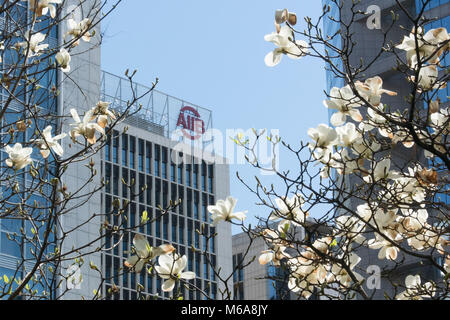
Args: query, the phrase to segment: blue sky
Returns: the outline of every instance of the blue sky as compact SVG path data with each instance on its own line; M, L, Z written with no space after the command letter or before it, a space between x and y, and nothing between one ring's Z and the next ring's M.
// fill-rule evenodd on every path
M140 83L150 85L157 76L160 81L156 89L212 110L214 127L221 130L241 128L245 130L252 128L279 129L282 138L294 146L298 145L301 140L308 141L307 129L327 122L327 109L321 104L324 98L325 80L324 65L322 61L308 57L300 60L291 60L285 56L280 64L272 69L264 65L264 56L274 48L273 44L264 41L264 35L274 31L273 19L275 9L287 8L297 13L299 20L298 29L303 30L305 25L302 16L309 16L315 20L322 10L321 1L284 1L250 0L242 1L173 0L169 1L125 1L103 22L104 41L102 45L102 69L122 76L127 68L139 70L134 79ZM231 194L238 199L236 210L248 210L248 222L255 224L254 215L268 215L267 208L255 205L257 199L235 177L236 170L253 185L252 177L260 172L251 169L248 165L230 165ZM294 171L298 165L285 151L280 154L280 167ZM262 179L267 183L273 183L282 190L278 180L269 176ZM321 212L312 212L317 216Z

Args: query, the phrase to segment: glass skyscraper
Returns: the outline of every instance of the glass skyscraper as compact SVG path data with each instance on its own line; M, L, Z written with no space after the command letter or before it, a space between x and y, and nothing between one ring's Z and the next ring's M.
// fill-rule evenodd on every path
M36 105L36 112L41 115L51 115L42 119L55 119L58 107L54 89L57 83L58 74L56 69L44 70L48 68L45 62L27 68L27 74L36 79L38 85L32 90L26 86L18 86L14 93L14 99L10 100L11 94L5 81L0 88L0 103L3 108L8 103L7 109L1 120L2 133L0 137L1 150L0 155L1 166L0 171L1 178L0 195L4 201L5 205L1 210L0 223L0 276L4 275L13 283L12 288L17 285L11 279L22 279L26 273L30 271L34 264L34 253L39 252L39 248L35 247L35 242L27 240L33 238L33 225L21 216L20 211L25 210L30 217L40 214L43 219L48 215L48 205L45 198L36 193L31 194L24 192L12 192L14 184L22 190L29 188L36 184L32 176L28 173L18 172L12 180L5 179L5 175L11 172L4 164L7 157L3 147L9 144L11 136L6 131L24 118L22 102L26 105ZM22 34L18 30L27 30L32 18L33 12L28 9L28 2L18 1L17 3L0 13L0 28L5 35L13 33ZM12 45L25 39L17 36L11 39L5 37L3 40L11 46L5 46L1 53L2 57L1 65L3 81L8 77L12 78L19 74L10 70L20 70L15 65L22 59L18 52L12 48ZM58 42L58 31L56 26L51 27L51 18L43 16L34 26L34 30L46 34L45 43L54 48ZM30 282L30 288L37 291L37 298L51 298L51 296L41 294L45 291L49 293L49 286L55 286L53 274L42 269L48 281L46 287L39 283ZM17 133L14 138L14 143L21 143L28 142L34 134L35 130L34 124L23 132ZM42 171L42 179L50 180L53 169L51 166L52 160L51 156L47 159L50 166L47 172ZM50 120L35 120L41 129L49 125L55 126ZM35 150L31 156L36 162L43 158L39 156L39 150ZM50 189L47 185L42 191L43 194L50 194ZM54 252L54 246L47 247L47 252ZM54 242L54 233L50 233L50 242ZM8 297L7 292L0 292L0 296ZM6 1L1 1L1 8L5 8ZM43 160L39 165L43 166Z
M378 55L381 47L392 42L394 45L402 42L404 36L409 34L414 26L408 17L394 1L386 0L375 1L363 0L356 4L355 11L361 12L353 15L351 11L352 1L341 1L342 9L339 9L331 0L322 0L323 5L330 5L329 15L338 21L344 21L348 24L351 18L353 21L349 31L352 35L352 40L354 44L351 48L351 54L349 58L350 65L357 66L363 61L363 65L371 64L363 73L358 74L358 80L363 81L368 78L379 76L383 79L383 87L398 93L398 96L383 96L383 103L391 106L395 109L404 107L404 98L410 94L411 89L403 74L392 70L396 67L396 58L392 53L384 52ZM425 32L432 28L445 27L449 31L450 8L448 0L433 0L427 4L423 16L431 20L424 25ZM424 162L426 161L420 152L416 152L414 148L408 149L399 147L391 149L391 157L397 164L408 163L412 158ZM434 269L422 266L417 260L409 259L403 263L408 274L415 272L420 273L425 278L433 279L435 275ZM332 36L337 33L346 31L346 27L326 17L323 22L324 35ZM362 14L375 5L380 11L381 22L380 29L367 27L367 21L371 14ZM346 84L343 78L337 78L330 70L326 64L326 89L329 94L332 87L342 87ZM402 2L402 6L408 10L408 15L413 16L422 11L424 1L420 0L407 0ZM357 253L363 258L360 267L364 270L367 266L362 263L379 264L382 268L384 263L376 258L370 250L361 250ZM338 34L330 41L333 46L341 49L345 42ZM439 96L443 106L448 105L448 88L439 91ZM405 272L400 271L392 276L400 283L404 283ZM395 26L387 31L392 22L391 11L399 16ZM348 204L351 208L356 208L361 202L356 199L349 199ZM382 286L387 292L390 284L382 279ZM379 289L375 294L375 298L384 299L383 295ZM332 58L339 70L343 70L339 60ZM448 56L443 63L448 66ZM332 50L328 49L330 56L334 54ZM448 199L444 200L448 203Z

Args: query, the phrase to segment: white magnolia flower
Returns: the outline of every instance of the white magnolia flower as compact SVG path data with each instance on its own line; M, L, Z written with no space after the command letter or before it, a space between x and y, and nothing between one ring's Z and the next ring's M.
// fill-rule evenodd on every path
M110 102L99 101L94 109L94 116L98 116L97 123L103 128L105 128L108 122L108 117L114 120L116 119L116 117L113 112L109 110L109 108Z
M282 221L278 226L278 232L269 229L265 229L262 234L265 240L271 245L271 249L266 250L262 251L260 256L258 260L261 265L264 265L272 261L275 266L280 266L281 260L285 258L289 259L292 257L286 252L287 248L291 246L288 241L284 240L286 238L279 235L285 235L287 231L290 227L289 221Z
M336 281L341 285L339 286L346 288L350 286L353 282L352 278L346 269L341 265L334 263L331 268L330 273L327 278L327 282ZM365 279L362 276L353 270L357 264L361 261L361 257L356 254L352 252L344 258L346 264L352 272L358 282L359 282ZM343 255L338 258L343 259Z
M349 147L353 145L354 144L361 144L363 139L363 137L358 131L354 123L347 123L343 126L337 127L336 130L338 138L338 145L344 147Z
M30 35L32 31L28 30L27 30L24 35L25 41L17 43L17 46L22 48L23 54L28 54L27 58L35 56L40 55L42 50L46 49L49 45L47 44L41 44L39 43L44 41L46 37L46 35L42 33L37 33Z
M347 241L351 242L355 242L361 245L366 239L362 234L365 228L365 223L356 217L352 216L343 216L336 217L337 233L334 235L337 237L345 237Z
M400 222L400 226L403 228L404 232L416 232L426 227L428 218L428 213L426 209L418 209L418 210L402 208L401 210L403 215L402 217L399 217L398 221Z
M332 128L325 124L321 124L316 128L310 128L307 133L315 143L313 144L310 143L310 147L311 149L318 148L327 148L331 146L335 143L337 136L336 129Z
M63 133L56 136L52 137L52 126L47 126L42 132L42 138L33 140L33 143L36 144L40 151L43 157L46 158L49 156L50 152L50 147L58 156L62 156L64 152L62 146L56 141L66 137L66 133Z
M32 163L33 160L30 157L31 153L32 155L33 149L31 148L23 148L21 144L20 143L16 143L13 147L7 146L4 149L7 154L8 152L9 158L5 160L7 166L12 167L16 170L19 170Z
M207 207L208 212L212 213L212 226L216 226L221 220L230 222L233 218L241 221L245 221L247 211L239 212L233 212L238 200L230 196L223 200L218 200L216 205L211 205Z
M375 238L368 241L369 248L374 249L380 249L378 253L378 258L381 260L387 259L390 260L396 260L400 250L397 243L402 240L402 236L396 231L392 229L380 228L384 236L385 236L391 240L389 241L378 233L375 234Z
M300 253L300 256L292 258L287 261L287 264L290 270L290 276L288 286L289 289L295 293L300 292L303 297L307 299L311 296L314 286L319 285L326 282L326 279L329 267L321 263L320 264L320 259L317 255L311 248L307 248L305 251ZM316 240L313 244L313 247L317 250L325 254L328 252L328 248L333 238L327 237Z
M425 91L431 90L434 89L442 89L446 88L446 82L438 81L438 70L436 65L426 65L428 66L423 66L420 70L418 80L418 84L421 89ZM411 76L411 81L415 82L415 76Z
M166 244L161 245L157 247L151 247L145 236L139 234L134 236L133 240L133 244L135 248L136 255L131 256L125 261L124 265L129 268L133 268L135 272L139 273L142 269L146 263L159 256L172 253L175 249L172 245Z
M63 0L28 0L29 3L29 8L30 10L35 12L37 17L39 17L45 15L49 12L50 12L50 17L55 18L56 14L56 7L52 4L61 4Z
M449 119L450 115L449 108L446 108L431 114L430 117L431 124L435 132L439 132L441 131L445 134L450 131L450 123Z
M444 44L450 39L447 30L444 28L430 29L424 36L422 28L418 28L416 33L414 28L409 36L405 36L401 44L396 46L397 49L406 51L408 64L413 68L416 68L418 62L417 53L418 50L420 59L428 60L431 63L438 63L440 55L446 50L448 50L448 43ZM416 35L418 45L416 50Z
M331 117L329 122L334 126L341 126L346 121L347 115L357 122L361 122L363 118L358 110L353 108L362 106L361 100L356 97L353 93L349 85L348 85L340 89L336 87L332 87L330 94L330 100L324 100L323 103L327 108L337 110Z
M67 36L70 36L77 39L73 46L75 46L79 44L80 39L77 38L81 37L82 40L89 43L92 36L90 31L89 31L91 27L91 22L89 18L86 18L79 22L76 21L72 18L71 18L67 20L67 28L68 30L64 36L64 40Z
M291 198L285 197L275 199L275 203L277 204L278 209L272 212L269 218L271 220L276 220L281 218L293 223L295 225L299 225L305 222L307 217L308 217L309 213L302 210L302 207L305 201L301 195L293 195Z
M76 110L71 108L70 112L75 122L75 123L70 125L75 127L70 131L70 136L75 143L77 137L81 135L85 137L90 144L95 144L96 142L95 132L97 131L103 134L105 133L103 128L96 123L90 123L93 117L93 109L89 110L84 116L82 122L80 119Z
M420 230L415 233L409 233L407 241L409 246L413 248L418 251L426 250L431 248L436 249L439 254L445 254L445 247L449 245L449 241L439 234L443 234L443 230L436 230L429 224L425 223Z
M287 26L282 26L279 32L274 32L264 36L265 41L274 43L278 47L266 55L265 60L265 64L270 67L272 67L280 63L283 54L285 54L289 57L293 59L298 59L306 55L308 51L308 46L306 42L302 40L296 40L294 43L294 34L292 30Z
M195 278L195 273L189 271L183 272L187 264L187 258L185 254L181 257L177 254L169 254L165 255L161 255L158 260L159 265L155 266L155 269L160 277L167 280L162 284L162 290L165 292L173 291L176 281L180 279L190 280Z
M425 298L432 298L435 294L435 287L433 283L429 282L422 285L420 275L408 275L405 280L406 290L396 296L396 300L422 300Z
M69 72L70 70L70 65L71 57L69 53L65 48L61 48L59 52L55 55L55 59L61 68L62 71L65 72Z
M391 96L396 96L397 94L396 92L390 91L382 88L383 82L382 78L378 76L368 79L363 83L359 81L356 81L355 85L359 93L370 103L374 106L378 106L380 103L382 94L387 94Z
M374 183L381 180L386 180L395 178L399 175L398 174L397 172L390 169L391 165L391 160L388 158L386 158L382 160L377 162L375 161L372 162L372 169L369 175L368 175L363 178L366 183Z

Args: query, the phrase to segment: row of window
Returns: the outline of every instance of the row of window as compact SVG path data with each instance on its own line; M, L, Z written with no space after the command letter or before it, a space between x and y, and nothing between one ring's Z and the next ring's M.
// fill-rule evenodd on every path
M200 165L195 163L177 164L169 160L169 155L172 151L166 147L151 143L127 134L119 135L118 131L113 131L113 137L109 136L104 150L105 160L124 167L129 168L134 172L135 169L141 173L153 174L158 177L189 186L206 192L213 193L214 165L207 165L204 161ZM118 151L121 150L120 157Z
M138 202L144 205L160 206L164 209L169 206L169 199L174 203L181 199L181 203L169 210L204 222L211 221L207 206L215 204L215 199L213 195L200 192L193 189L172 183L144 174L139 174L136 178L136 172L122 167L105 163L105 181L106 183L105 192L113 196L120 196L130 201Z

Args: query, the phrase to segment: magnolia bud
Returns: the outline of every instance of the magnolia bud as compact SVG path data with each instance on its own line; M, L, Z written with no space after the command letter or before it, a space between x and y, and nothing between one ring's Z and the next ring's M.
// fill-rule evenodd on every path
M24 121L22 119L20 122L19 120L16 124L16 127L18 131L22 132L26 131L27 127Z
M275 21L277 24L281 24L287 21L288 11L287 9L279 9L275 11Z
M295 13L293 13L289 12L288 15L287 21L288 21L290 25L295 25L297 22L297 17Z
M437 100L431 101L429 105L430 113L435 113L439 112L440 104L440 100L438 97Z

